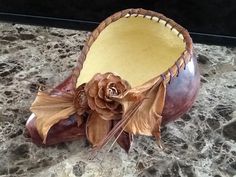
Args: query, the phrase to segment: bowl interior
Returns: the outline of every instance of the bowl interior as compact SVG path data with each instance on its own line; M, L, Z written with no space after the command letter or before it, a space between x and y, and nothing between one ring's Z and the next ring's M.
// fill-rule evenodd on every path
M141 17L134 17L124 17L108 25L99 35L92 45L87 55L80 75L77 82L77 86L85 82L87 82L97 73L113 72L120 76L131 84L132 87L140 85L161 74L173 65L185 49L185 44L182 38L178 37L176 30L171 30L169 25L165 26L163 20L159 22Z

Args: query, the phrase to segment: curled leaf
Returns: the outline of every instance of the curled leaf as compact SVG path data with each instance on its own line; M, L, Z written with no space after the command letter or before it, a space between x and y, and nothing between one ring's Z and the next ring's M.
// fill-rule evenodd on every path
M50 128L61 120L66 119L75 113L78 115L77 120L78 125L79 127L82 123L82 122L81 118L83 113L89 109L88 106L86 96L84 90L84 85L86 84L82 84L81 86L76 89L76 91L69 93L58 93L55 95L51 95L51 94L39 91L35 100L31 106L30 110L35 114L36 118L35 125L39 135L43 139L43 143L47 144L46 143L46 139Z
M38 132L44 143L46 143L46 139L48 132L52 126L59 122L59 121L68 118L70 114L71 115L76 112L76 109L73 103L74 95L70 94L66 94L59 96L53 96L43 92L38 92L38 94L30 109L36 116L36 127Z
M166 91L165 85L162 83L158 85L153 87L148 91L146 92L145 97L147 97L147 99L143 99L142 103L136 111L137 112L134 112L130 118L129 122L124 127L125 131L135 134L145 135L150 136L156 135L157 134L153 132L157 132L160 128L162 116L161 116L164 105L164 103ZM124 109L125 110L124 115L131 107L132 103L128 103L130 104L122 104L125 106Z

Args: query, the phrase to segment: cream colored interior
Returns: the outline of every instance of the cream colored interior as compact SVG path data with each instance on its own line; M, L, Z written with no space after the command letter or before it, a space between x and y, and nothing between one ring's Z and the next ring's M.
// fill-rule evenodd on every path
M176 30L171 31L169 25L166 27L163 22L159 22L141 17L130 17L128 18L124 17L107 26L100 34L91 47L88 53L81 72L77 82L77 86L85 82L87 82L97 73L113 72L117 74L127 81L133 86L137 86L142 84L154 77L159 75L164 72L174 64L184 50L185 44L181 38L177 37Z

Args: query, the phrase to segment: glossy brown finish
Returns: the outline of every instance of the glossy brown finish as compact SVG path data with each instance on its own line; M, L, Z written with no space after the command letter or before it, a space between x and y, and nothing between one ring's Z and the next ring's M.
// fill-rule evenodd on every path
M200 85L200 77L199 70L196 58L192 56L191 60L179 74L178 77L173 77L170 82L167 86L166 96L164 109L162 115L163 117L162 124L165 124L178 118L189 110L194 102L198 92Z
M117 133L116 133L114 137L116 138L114 139L118 139L116 141L120 146L121 147L128 153L131 147L131 146L133 139L133 135L130 133L125 132L123 131L120 135L120 131ZM116 120L113 120L113 127L115 127L115 125L120 121ZM120 130L122 130L121 128Z
M73 92L74 88L74 86L72 82L72 75L70 75L70 76L66 78L63 82L56 86L51 92L51 94L61 94L67 92Z
M85 124L83 124L79 127L78 128L76 120L74 116L70 116L70 118L63 120L53 126L50 130L47 137L46 141L46 145L50 145L57 144L62 142L71 141L81 138L85 137ZM37 130L35 126L35 122L36 118L34 116L32 119L27 122L26 127L29 135L34 143L38 145L43 145L43 142L40 136L39 135Z

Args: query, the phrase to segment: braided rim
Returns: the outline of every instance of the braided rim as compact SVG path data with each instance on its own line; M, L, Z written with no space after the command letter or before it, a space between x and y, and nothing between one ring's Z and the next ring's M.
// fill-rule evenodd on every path
M185 49L177 60L173 65L160 75L165 83L169 83L170 82L172 77L178 77L178 73L183 69L185 69L186 64L191 60L193 53L192 40L187 30L181 26L171 19L170 19L166 17L162 14L152 11L139 8L137 9L128 9L120 11L112 15L100 23L98 27L91 33L82 50L80 56L79 56L77 65L74 69L72 75L72 83L76 88L77 78L78 78L83 67L83 64L86 58L88 52L90 48L93 43L97 38L104 28L105 29L110 23L114 22L123 17L129 18L130 17L142 17L151 20L155 21L164 25L164 26L168 28L175 33L178 37L182 39L185 44Z

